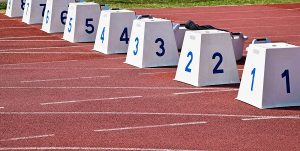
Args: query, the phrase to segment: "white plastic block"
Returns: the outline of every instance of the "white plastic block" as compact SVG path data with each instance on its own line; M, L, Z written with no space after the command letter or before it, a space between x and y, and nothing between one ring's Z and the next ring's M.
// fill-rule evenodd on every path
M234 50L235 58L236 60L240 60L242 58L244 45L245 41L249 38L248 37L243 35L243 33L232 33L232 41Z
M184 25L176 24L173 23L173 29L176 41L177 47L177 49L182 49L182 46L184 38L185 33L187 30L185 26Z
M178 63L178 58L179 58L175 39L171 21L163 19L155 18L143 18L141 19L137 19L133 21L133 23L127 55L125 63L142 68L147 67L173 66L176 66Z
M7 0L7 4L6 13L5 12L6 16L11 17L21 17L23 16L23 12L25 7L25 0Z
M126 53L127 53L128 45L133 21L135 18L135 13L134 11L126 10L105 10L101 12L98 28L97 34L94 47L94 50L101 52L105 54Z
M252 105L258 108L272 108L277 107L296 106L300 106L300 69L299 65L300 51L300 47L292 45L285 43L266 43L262 44L253 44L249 45L248 50L247 56L240 86L238 94L237 99Z
M46 5L46 1L48 0L26 0L26 1L23 14L22 22L24 22L28 24L41 24L43 22L43 18L45 13Z
M64 32L63 39L68 41L71 42L93 42L95 41L97 29L99 21L100 13L100 8L99 4L91 2L86 2L88 3L82 2L84 3L70 3L69 6L67 18L65 27Z
M218 85L222 84L226 84L239 83L240 81L238 75L237 67L230 33L222 31L214 30L201 30L199 31L186 31L176 74L175 80L196 86Z
M76 1L74 0L47 0L45 14L45 18L44 16L43 21L42 30L48 33L54 33L63 32L64 30L65 25L67 17L69 3L73 3Z

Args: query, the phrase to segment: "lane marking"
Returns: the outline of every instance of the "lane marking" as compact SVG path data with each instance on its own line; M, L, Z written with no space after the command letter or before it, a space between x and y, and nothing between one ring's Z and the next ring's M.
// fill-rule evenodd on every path
M74 103L85 102L98 101L109 100L113 100L126 99L130 99L141 98L144 96L126 96L122 97L118 97L104 98L94 99L78 100L65 101L51 102L40 103L40 105L48 105L61 104Z
M246 115L226 114L216 114L192 113L176 113L164 112L166 113L158 112L0 112L0 115L147 115L151 116L155 115L164 116L195 116L214 117L222 117L249 118L266 118L273 117L275 118L300 119L300 116L298 115L279 116L275 116L263 115L265 116L257 115Z
M226 92L231 91L237 91L240 89L230 89L226 90L221 90L207 91L199 91L185 92L173 93L173 95L180 95L195 94L210 93Z
M263 17L249 18L245 18L229 19L221 19L205 20L193 20L196 22L202 22L217 21L234 21L249 20L254 20L269 19L279 19L294 18L299 18L300 16L280 16L278 17ZM176 22L184 22L184 20L179 20Z
M25 28L33 29L37 29L33 27L28 26L30 27L1 27L0 30L13 29L27 29Z
M100 53L92 52L0 52L0 54L88 54L86 55L94 54L98 54Z
M90 70L154 70L150 68L149 69L135 68L95 68L79 67L81 68L77 67L72 67L66 68L68 67L61 68L57 67L59 68L29 68L17 67L14 67L10 68L0 68L0 70L68 70L72 69L75 70L73 69L77 70L81 69Z
M159 90L163 90L161 89L168 90L228 90L228 88L224 88L210 87L0 87L0 89L142 89Z
M4 109L4 107L0 107L0 109Z
M200 150L196 150L178 149L170 149L152 148L130 148L112 147L2 147L0 150L116 150L133 151L202 151Z
M246 121L261 120L277 119L294 119L298 117L299 119L300 117L300 116L286 116L284 117L265 117L251 118L244 118L241 120Z
M8 19L0 19L0 21L13 20L22 20L19 18L12 18Z
M18 37L4 37L0 38L2 40L15 39L22 39L25 38L23 39L32 38L46 38L50 37L48 38L53 37L57 37L59 36L51 35L49 36L32 36Z
M12 51L27 50L34 50L49 49L66 49L71 48L82 47L93 46L91 45L90 45L86 44L88 45L84 45L70 46L65 46L51 47L43 47L31 48L27 48L13 49L6 49L0 50L1 51L3 52L8 51Z
M74 62L81 61L79 62L85 61L87 60L66 60L64 61L56 61L40 62L24 63L8 64L1 64L0 66L9 66L24 65L31 65L40 64L44 64L59 63L63 63ZM109 59L114 59L127 58L125 57L107 57L109 58L96 59L88 60L91 61L95 61L95 60L99 61ZM65 69L67 68L62 68ZM153 68L148 68L151 69ZM25 67L24 69L26 69ZM41 69L43 69L42 67Z
M74 80L86 79L101 78L108 78L111 76L93 76L91 77L85 77L71 78L67 78L55 79L51 79L37 80L20 81L21 83L25 83L40 82L44 82L55 81L59 81Z
M270 28L274 27L272 28L276 27L274 28L279 27L296 27L300 26L300 25L278 25L274 26L253 26L247 27L247 26L233 27L223 27L226 29L240 29L255 28Z
M154 72L150 73L139 73L139 75L151 75L158 74L171 73L176 73L174 72Z
M0 42L63 42L61 41L65 42L65 41L61 39L60 41L60 39L50 40L27 40L29 39L25 40L1 40L0 38Z
M178 15L192 15L196 13L196 12L199 13L201 12L207 14L222 14L226 13L224 14L231 13L241 13L258 12L273 12L273 11L275 12L287 10L289 11L292 10L299 10L299 8L294 8L296 9L288 9L272 10L246 10L242 11L244 10L232 11L219 11L221 12L215 11L214 12L202 11L197 10L186 12L174 12L167 14L162 14L165 15L171 16ZM153 15L163 15L160 13L150 13Z
M2 139L0 141L14 141L21 140L32 139L39 138L52 137L55 135L53 134L49 134L45 135L40 135L34 136L20 137L16 138Z
M148 125L144 126L128 127L115 128L109 129L105 129L93 130L96 132L103 132L118 131L129 130L140 129L153 128L164 127L168 127L183 126L192 125L207 124L207 122L202 121L200 122L195 122L179 123L164 124L160 125Z

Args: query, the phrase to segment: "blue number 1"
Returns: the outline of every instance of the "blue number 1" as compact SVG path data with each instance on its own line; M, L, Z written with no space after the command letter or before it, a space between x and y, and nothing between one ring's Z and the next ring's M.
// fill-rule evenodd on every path
M256 68L253 68L252 72L251 70L252 80L251 87L251 91L253 91L254 81L255 76Z
M290 93L290 87L289 74L289 70L285 70L281 75L283 79L285 76L286 80L286 89L287 93Z

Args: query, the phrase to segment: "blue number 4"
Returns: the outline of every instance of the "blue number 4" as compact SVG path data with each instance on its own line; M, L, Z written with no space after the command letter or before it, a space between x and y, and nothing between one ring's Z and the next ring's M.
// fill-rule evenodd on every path
M120 40L121 41L125 41L126 44L128 44L129 40L128 34L128 30L127 27L125 27L121 35Z
M105 31L105 28L104 26L100 37L100 38L103 44L104 41L105 36L104 38Z

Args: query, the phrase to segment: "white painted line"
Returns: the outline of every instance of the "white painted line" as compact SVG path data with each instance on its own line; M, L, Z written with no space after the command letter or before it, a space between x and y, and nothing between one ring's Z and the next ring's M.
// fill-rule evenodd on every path
M113 59L111 60L116 59L125 59L127 57L113 57L109 58L103 58L106 59Z
M271 19L279 19L294 18L300 18L300 16L279 16L277 17L262 17L250 18L252 17L246 18L239 18L233 19L235 18L229 19L216 19L210 20L212 19L208 20L210 19L204 20L193 20L196 22L201 22L216 21L234 21L249 20L256 20ZM184 20L179 20L176 22L184 22Z
M6 68L0 68L0 70L72 70L70 69L75 70L83 70L81 69L88 70L152 70L150 69L134 68L96 68L80 67L65 67L61 68L61 67L54 68L50 68L44 67L46 68L29 67L13 67L9 68L5 67Z
M243 69L238 69L238 71L243 71Z
M112 147L2 147L0 150L80 150L78 151L87 150L114 150L131 151L201 151L199 150L195 150L177 149L169 149L151 148L130 148Z
M48 105L61 104L74 103L85 102L96 101L111 100L127 99L129 99L142 98L142 96L125 96L123 97L118 97L104 98L94 99L78 100L66 101L52 102L40 103L40 105Z
M223 92L234 91L238 91L238 89L230 89L226 90L220 90L206 91L199 91L187 92L173 93L173 95L182 95L191 94L195 94L210 93L214 93Z
M139 75L153 75L158 74L171 73L176 73L174 72L153 72L149 73L139 73Z
M59 42L57 41L61 42L65 40L55 39L57 40L29 40L31 39L23 40L11 40L13 39L7 40L1 40L0 38L0 42Z
M0 109L4 109L4 107L0 107Z
M13 49L8 49L0 50L1 51L3 52L8 51L12 51L27 50L34 50L49 49L66 49L80 47L84 47L91 46L93 45L77 45L75 46L65 46L51 47L43 47L31 48L27 48Z
M248 121L261 120L278 119L296 119L300 118L299 116L286 116L282 117L265 117L251 118L244 118L241 120L245 121Z
M210 87L66 87L62 86L64 87L0 87L0 89L142 89L159 90L163 90L161 89L168 90L228 90L228 88L224 88Z
M21 140L32 139L39 138L52 137L55 135L53 134L50 134L46 135L40 135L34 136L20 137L16 138L2 139L0 141L14 141Z
M33 27L27 26L29 27L4 27L0 28L0 30L14 29L24 29L29 28L36 29Z
M0 21L13 20L21 20L21 18L12 18L8 19L0 19Z
M18 37L4 37L0 38L2 40L15 39L22 39L35 38L44 38L53 37L57 37L59 36L51 35L49 36L32 36Z
M88 55L93 54L98 54L100 53L90 52L0 52L0 54L84 54Z
M296 27L300 26L300 25L276 25L272 26L247 26L233 27L224 27L224 28L229 30L230 29L240 29L255 28L266 28L281 27Z
M37 80L20 81L21 83L25 83L40 82L46 82L55 81L59 81L74 80L86 79L101 78L108 78L111 76L93 76L91 77L85 77L71 78L67 78L55 79L51 79Z
M294 117L293 119L300 119L300 117L299 115L279 116L272 116L264 115L266 116L254 115L246 115L226 114L221 114L195 113L176 113L164 112L166 113L158 112L0 112L0 115L147 115L151 116L155 115L164 116L195 116L214 117L227 117L234 118L232 117L239 118L264 118L275 117L280 118L278 117L284 118L289 117L287 118Z
M93 130L96 132L103 132L118 131L129 130L140 129L153 128L164 127L168 127L183 126L192 125L207 124L207 122L202 121L200 122L195 122L179 123L164 124L160 125L150 125L144 126L128 127L115 128L109 129L105 129Z

